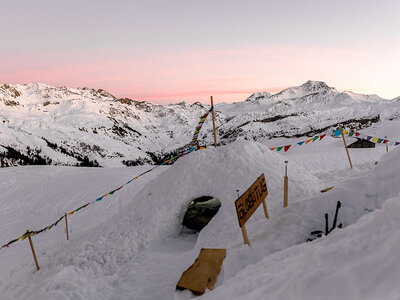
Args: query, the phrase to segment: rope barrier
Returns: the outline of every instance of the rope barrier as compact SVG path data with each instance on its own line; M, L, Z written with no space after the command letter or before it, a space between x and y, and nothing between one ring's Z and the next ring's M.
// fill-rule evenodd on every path
M117 191L121 189L128 184L142 176L152 171L162 165L166 165L166 164L176 160L181 157L192 152L197 148L193 147L187 151L181 153L165 161L161 164L138 175L133 178L127 182L123 185L94 200L83 205L67 213L67 215L72 215L80 210L89 206L95 204L100 201L107 196L112 195ZM62 215L57 221L52 224L45 227L39 230L33 231L28 231L19 237L15 239L0 247L0 250L7 247L8 248L12 244L20 240L24 240L29 236L27 235L33 236L41 233L45 231L49 230L57 225L66 215Z
M209 113L212 111L213 107L208 111L208 112L201 116L200 120L195 130L192 140L190 144L191 148L189 150L182 152L158 165L157 166L142 173L136 176L121 186L96 199L81 206L65 214L59 218L56 222L41 229L36 231L27 231L19 237L8 242L8 243L1 246L0 249L7 248L12 244L20 240L25 240L29 235L32 236L39 234L45 231L49 230L54 227L67 215L72 215L81 210L100 201L107 196L112 195L116 192L121 189L128 184L142 176L152 171L160 166L168 164L173 163L179 158L194 151L198 147L194 146L197 142L198 136L202 126L206 119Z

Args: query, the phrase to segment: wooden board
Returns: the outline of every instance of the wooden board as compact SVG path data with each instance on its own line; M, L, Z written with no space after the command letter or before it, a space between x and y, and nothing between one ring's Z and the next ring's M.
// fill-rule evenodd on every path
M192 291L195 295L201 295L205 293L206 289L212 290L216 282L218 276L220 272L223 261L226 255L226 249L207 249L203 248L200 252L198 257L194 263L183 273L177 285L177 289L188 289Z
M258 207L264 200L268 194L266 182L264 174L262 174L252 185L249 189L236 200L235 203L239 224L240 227L242 227L256 210Z
M321 194L322 193L326 192L334 188L336 186L331 186L333 187L324 188L326 189L321 190Z

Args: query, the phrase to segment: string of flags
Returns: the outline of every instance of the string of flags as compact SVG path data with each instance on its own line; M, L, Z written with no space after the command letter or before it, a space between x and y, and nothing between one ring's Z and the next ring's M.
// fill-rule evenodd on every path
M311 142L319 141L323 139L326 135L327 134L322 134L324 135L316 136L315 136L309 139L289 145L277 147L269 148L272 151L279 151L277 152L284 150L282 151L286 152L291 148L298 146L301 146L307 144Z
M184 152L180 153L173 157L163 162L163 163L136 176L119 187L105 194L98 198L79 207L65 214L68 215L72 215L80 210L96 203L102 200L106 197L113 194L124 187L126 185L137 179L142 176L152 171L161 165L165 165L171 162L176 160L180 157L192 152L196 149L196 146ZM45 231L49 230L54 227L63 219L64 219L65 215L61 216L56 222L41 229L36 231L28 231L19 237L15 239L0 247L0 250L6 247L8 247L12 244L20 240L24 240L29 236L27 235L33 236L41 233Z
M213 106L211 106L210 110L207 112L202 116L201 117L199 122L195 129L191 144L193 146L195 146L196 145L198 140L198 136L203 125L206 119L209 114L213 109Z
M29 235L32 236L39 234L45 231L49 230L57 225L67 215L72 215L81 210L102 200L106 197L113 194L124 187L126 185L137 179L142 176L152 171L158 167L164 165L174 162L179 158L196 150L196 146L198 138L199 133L209 113L212 111L213 107L211 107L209 111L202 115L199 122L195 129L194 134L192 140L190 144L191 148L189 150L182 152L158 165L153 168L146 171L136 176L119 187L105 194L100 197L77 208L67 213L59 218L56 222L41 229L36 231L28 231L19 237L1 246L0 249L7 248L12 244L20 240L25 240Z
M343 134L348 136L351 137L355 137L360 139L364 139L371 142L378 144L384 144L393 145L395 146L400 144L400 142L396 141L391 141L387 139L383 138L379 138L377 137L371 136L354 131L350 131L342 129L343 133ZM341 130L339 129L333 131L333 136L340 136L341 134Z
M36 231L28 231L19 237L14 239L0 247L0 250L4 248L8 247L12 244L20 240L24 240L29 236L27 235L33 236L41 233L45 231L49 230L54 227L63 219L64 219L65 215L72 215L80 210L89 206L95 204L103 199L108 196L113 194L124 187L126 185L137 179L142 176L152 171L161 165L165 165L171 162L176 160L181 157L194 151L197 147L193 147L188 150L178 154L175 156L163 162L163 163L136 176L119 187L90 202L87 203L67 213L61 217L54 223Z

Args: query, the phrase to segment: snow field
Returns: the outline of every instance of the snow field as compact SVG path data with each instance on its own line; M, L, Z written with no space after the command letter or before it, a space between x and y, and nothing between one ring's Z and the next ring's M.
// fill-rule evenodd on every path
M170 167L159 168L93 206L71 216L71 241L66 242L61 223L56 228L33 238L42 270L34 272L33 260L26 241L16 243L0 252L0 288L3 299L141 299L187 299L192 297L190 293L175 292L175 286L182 272L193 263L201 248L227 248L228 253L216 288L201 297L207 299L257 299L267 297L273 299L398 299L400 292L396 284L400 278L396 248L399 243L399 195L398 176L400 149L394 149L380 158L382 148L353 150L360 156L353 170L348 170L345 151L337 139L329 138L327 144L310 144L314 152L273 153L263 144L238 141L227 146L198 151L183 157ZM82 198L92 200L125 182L149 167L105 169L45 167L0 168L0 189L0 240L5 241L24 232L27 224L41 227L56 220L63 212L83 204ZM265 173L269 194L266 200L271 219L265 220L262 208L258 209L246 225L252 247L244 245L234 206L238 188L242 194L261 173ZM183 233L181 223L185 210L192 199L207 195L215 196L223 203L216 217L197 236ZM310 243L305 243L311 231L324 229L324 214L328 212L331 225L337 200L342 202L338 220L346 227ZM289 207L282 210L284 163L289 158ZM333 182L337 187L324 195L319 191ZM377 166L370 162L371 158L381 161Z

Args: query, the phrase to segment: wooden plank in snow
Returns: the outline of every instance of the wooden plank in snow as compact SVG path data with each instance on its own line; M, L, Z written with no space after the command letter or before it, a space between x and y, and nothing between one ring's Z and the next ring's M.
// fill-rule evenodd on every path
M206 289L210 290L214 288L217 278L220 272L223 261L226 255L226 249L207 249L203 248L200 252L198 257L195 261L182 275L177 285L177 289L183 290L184 289L189 289L193 294L197 295L201 295L205 293Z

